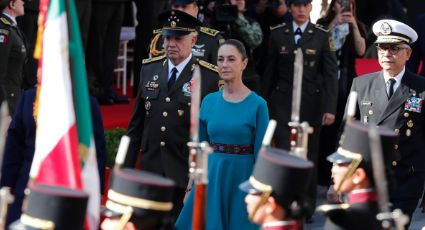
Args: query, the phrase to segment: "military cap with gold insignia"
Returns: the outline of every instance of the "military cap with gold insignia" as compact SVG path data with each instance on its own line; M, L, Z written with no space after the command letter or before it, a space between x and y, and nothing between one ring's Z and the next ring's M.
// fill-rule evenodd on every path
M162 30L162 36L181 36L186 35L192 32L195 32L197 27L201 26L203 24L199 20L192 16L188 14L181 11L175 10L171 10L161 13L158 17L159 21L163 27Z
M63 187L42 185L35 184L30 186L30 192L27 198L27 205L24 205L24 211L19 220L11 224L10 229L14 230L21 229L42 229L46 230L50 229L73 230L82 230L84 225L85 218L88 199L88 194L82 191ZM25 211L25 206L27 207Z
M286 209L289 215L293 215L295 214L293 209L302 210L303 208L303 199L307 190L310 175L314 165L311 161L305 160L289 154L289 152L284 150L269 147L261 149L261 150L252 174L247 181L240 184L239 188L243 191L253 194L266 194L274 197L279 204ZM300 215L301 212L295 215Z
M104 215L108 217L122 215L131 213L131 216L140 217L146 216L153 217L166 217L173 206L172 201L175 185L175 183L171 180L155 174L143 171L139 171L132 169L125 168L123 169L114 169L110 188L108 192L108 199L106 203L107 210L104 211Z
M346 123L343 133L341 137L340 146L335 153L328 156L327 160L335 164L345 164L349 163L347 174L344 178L349 178L356 168L361 167L367 172L369 176L368 178L373 182L372 166L372 153L370 149L370 143L368 134L369 130L368 126L358 121L352 121ZM398 135L392 130L381 126L377 127L381 142L384 161L387 171L387 177L392 176L391 166L393 161L397 160L395 148L398 139Z
M410 44L416 41L418 37L417 33L409 26L401 22L394 20L389 19L385 19L376 22L373 26L373 31L377 38L376 43L401 43Z

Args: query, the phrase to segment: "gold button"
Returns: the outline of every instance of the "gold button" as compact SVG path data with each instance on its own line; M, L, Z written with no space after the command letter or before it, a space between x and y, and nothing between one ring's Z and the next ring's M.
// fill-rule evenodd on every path
M179 116L183 116L184 112L184 110L177 110Z
M188 106L191 106L191 102L188 102Z
M395 151L396 150L400 147L396 144L394 146Z
M412 130L408 129L406 131L406 136L409 137L411 136L411 131Z
M407 123L407 125L410 129L411 128L414 126L413 120L409 120Z
M396 161L392 161L392 165L395 166L397 166L397 162Z
M170 102L172 100L168 97L166 97L165 100L166 102Z
M164 147L165 146L165 142L161 141L160 144L161 147Z
M405 112L404 115L404 117L408 118L409 117L409 113L407 112Z
M166 117L168 116L168 113L167 112L163 112L163 116Z
M369 115L373 115L373 111L371 110L369 110L368 113Z
M162 132L166 131L166 127L162 126L161 129L161 131L164 131Z
M394 132L398 134L399 133L399 129L395 129Z

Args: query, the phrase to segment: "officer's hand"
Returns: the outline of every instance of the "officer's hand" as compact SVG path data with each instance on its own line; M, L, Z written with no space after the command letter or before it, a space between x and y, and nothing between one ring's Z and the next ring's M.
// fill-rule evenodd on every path
M334 123L335 119L335 115L330 113L324 113L323 116L322 121L322 125L332 125Z
M335 191L332 185L331 185L328 190L327 193L327 201L330 203L337 204L342 203L342 198L340 194Z

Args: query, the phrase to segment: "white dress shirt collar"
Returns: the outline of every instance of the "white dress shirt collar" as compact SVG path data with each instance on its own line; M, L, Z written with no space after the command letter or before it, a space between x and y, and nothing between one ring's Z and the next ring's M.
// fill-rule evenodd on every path
M405 72L405 67L403 67L402 71L394 77L390 77L389 75L384 72L383 73L384 78L386 85L389 83L387 83L390 78L392 78L396 80L396 83L394 85L394 93L399 86L400 85Z
M305 30L309 22L309 20L307 21L303 24L301 26L297 25L293 20L292 22L293 28L293 32L295 32L297 28L299 28L302 30L300 31L304 33Z
M176 75L176 81L183 70L189 62L190 61L192 57L192 53L190 53L190 55L184 60L179 64L176 67L168 58L168 80L171 76L172 72L172 70L175 66L177 70L178 71Z

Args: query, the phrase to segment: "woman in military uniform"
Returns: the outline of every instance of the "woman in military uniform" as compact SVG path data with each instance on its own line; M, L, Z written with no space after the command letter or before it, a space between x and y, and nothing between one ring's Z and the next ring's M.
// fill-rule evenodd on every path
M17 26L16 17L24 15L24 0L4 0L0 5L1 14L0 15L0 94L0 100L2 101L7 100L9 107L9 114L13 114L17 103L21 93L21 88L23 76L23 68L27 57L25 41L23 35Z

